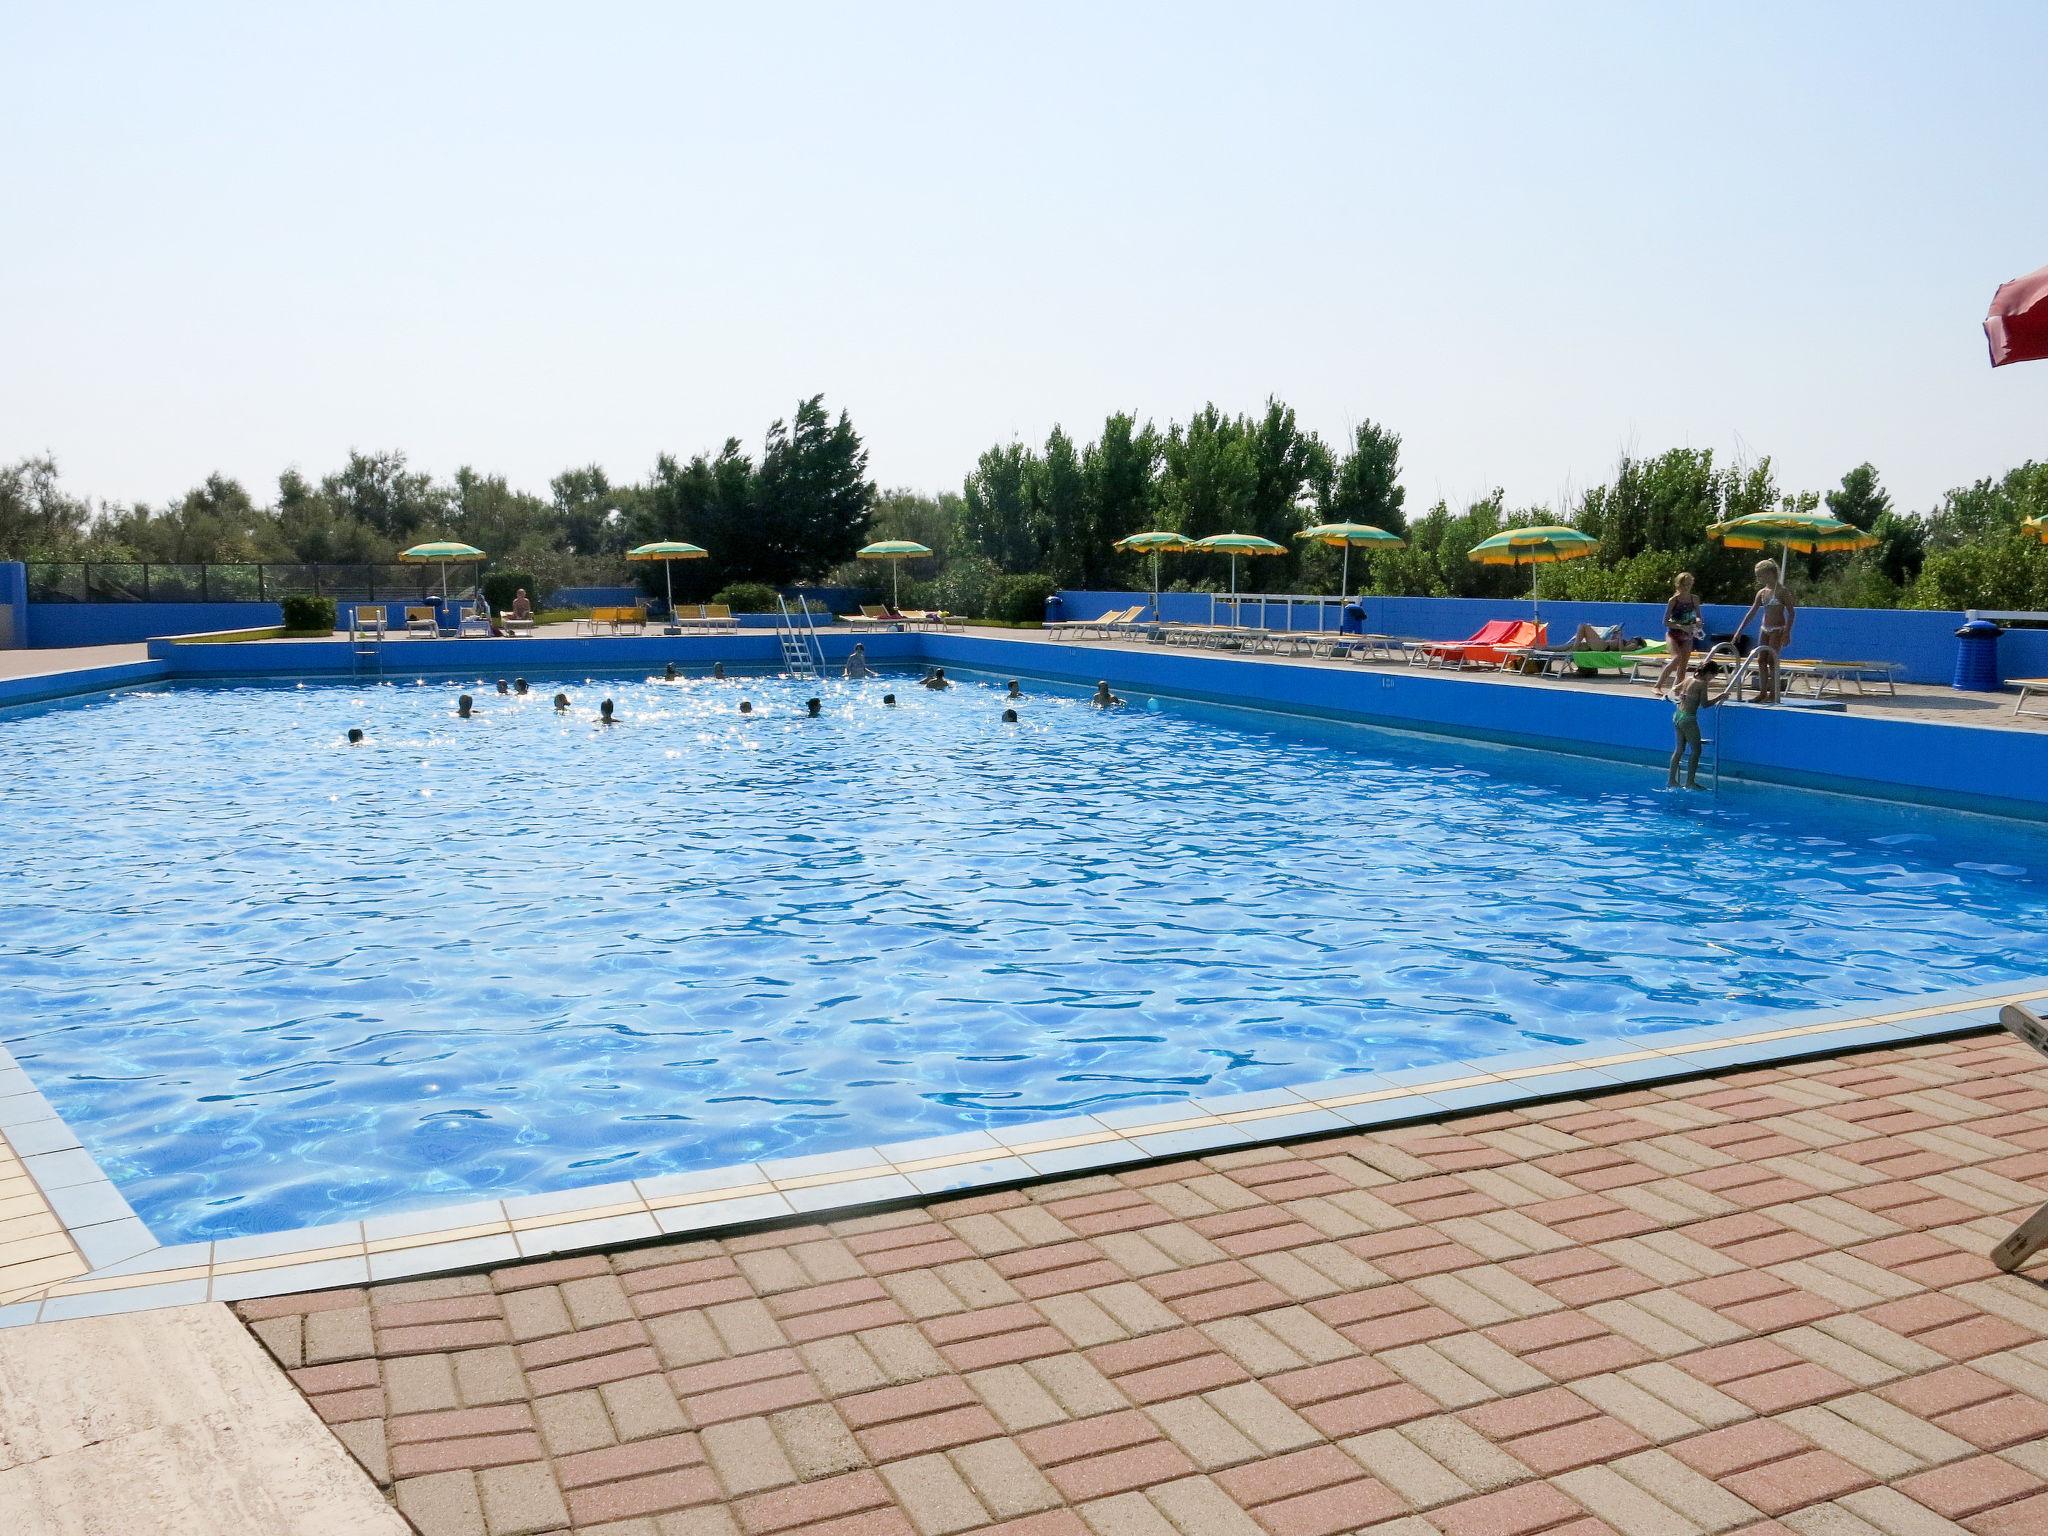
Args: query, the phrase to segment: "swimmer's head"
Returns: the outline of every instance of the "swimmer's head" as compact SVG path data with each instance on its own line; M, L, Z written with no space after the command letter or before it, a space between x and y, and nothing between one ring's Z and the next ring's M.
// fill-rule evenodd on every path
M806 710L809 717L815 718L819 716L821 711L821 700L815 696L806 700Z
M753 711L753 707L750 701L742 700L739 706L739 713L742 715L751 715Z
M500 678L496 680L496 690L499 695L506 695L509 693L509 685L505 679Z
M471 695L466 693L459 696L457 713L460 718L467 718L471 716L474 701Z
M527 680L522 677L514 680L513 688L516 694L523 696L529 692L529 685Z
M553 703L556 710L563 711L571 708L571 702L568 695L563 692L559 692L554 696Z
M365 737L362 728L350 728L347 734L347 739L350 745L358 745L364 743Z
M664 676L665 680L675 680L677 676L677 670L673 662L665 663Z
M607 698L600 703L600 717L607 722L614 718L614 700Z
M898 702L893 692L884 694L881 701L884 706L894 706Z
M1002 718L1003 723L1016 723L1020 720L1017 711L1013 708L1006 708L1003 713Z

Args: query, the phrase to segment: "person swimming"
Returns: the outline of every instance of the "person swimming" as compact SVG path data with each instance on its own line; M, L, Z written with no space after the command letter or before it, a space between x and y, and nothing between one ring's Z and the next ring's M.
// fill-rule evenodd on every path
M496 692L502 696L508 696L510 691L508 683L505 679L500 678L496 680Z
M514 679L513 690L517 696L526 696L529 692L529 683L524 677Z
M821 700L815 696L806 700L806 712L808 718L818 718L821 713Z
M743 716L751 716L753 713L753 707L750 701L746 700L741 700L738 711Z
M558 713L571 709L571 700L565 692L557 692L553 699L553 706Z
M352 746L364 744L365 734L361 728L350 728L347 734L347 742Z
M864 643L857 642L850 652L844 668L843 676L850 679L864 678L874 675L866 660Z
M1019 682L1011 679L1008 684L1006 698L1013 701L1020 700L1024 698Z
M1019 723L1019 718L1018 712L1013 708L1006 708L1003 712L1002 717L1002 723Z
M881 703L885 706L894 707L897 703L897 699L894 692L884 694L882 698Z
M928 689L936 691L942 691L950 688L951 684L947 679L943 668L935 668L927 677L922 680L922 686Z
M713 664L711 676L714 680L724 680L726 676L724 665L721 660Z
M612 725L617 723L614 711L614 700L607 698L601 702L599 715L597 723L604 725Z
M1098 708L1110 708L1123 706L1126 701L1112 692L1106 680L1099 680L1089 703Z
M466 693L459 696L457 703L457 718L467 719L472 717L474 701L471 695Z

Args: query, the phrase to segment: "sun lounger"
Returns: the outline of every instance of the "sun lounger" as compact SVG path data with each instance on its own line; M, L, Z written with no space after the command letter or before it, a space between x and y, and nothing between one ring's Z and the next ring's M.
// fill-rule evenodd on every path
M1140 606L1107 611L1096 618L1054 621L1043 625L1045 631L1066 638L1085 638L1091 632L1106 634L1111 627L1128 621L1142 610Z
M1816 698L1824 696L1831 691L1839 693L1847 686L1853 686L1860 695L1881 684L1887 694L1896 695L1896 678L1903 665L1895 662L1854 660L1797 659L1780 661L1780 667L1789 688L1804 684Z
M837 615L837 621L861 627L886 627L898 625L900 621L883 605L861 605L859 614Z
M354 606L351 613L351 633L357 635L370 635L382 640L388 630L388 613L383 604L361 603Z
M1503 621L1490 621L1466 641L1454 642L1422 642L1413 647L1426 665L1447 665L1461 668L1476 665L1500 665L1512 651L1544 646L1547 636L1547 627L1532 621Z
M429 606L408 606L405 610L405 622L408 635L422 635L429 638L439 637L439 627L435 607Z
M702 632L736 631L740 626L727 604L680 605L672 616L672 622L679 627Z
M1578 650L1568 648L1530 647L1510 652L1503 664L1504 669L1524 672L1531 675L1596 676L1605 673L1619 675L1634 672L1637 653L1616 651Z
M596 606L582 622L586 633L595 633L608 627L614 634L624 634L629 627L636 632L644 631L646 624L646 610L644 605Z
M2048 696L2048 678L2027 678L2023 679L2008 679L2006 685L2019 688L2019 694L2013 713L2017 715L2040 715L2043 711L2027 709L2029 699L2037 695Z
M536 621L531 614L521 616L509 611L501 611L499 615L499 625L508 633L517 633L531 631L535 628Z

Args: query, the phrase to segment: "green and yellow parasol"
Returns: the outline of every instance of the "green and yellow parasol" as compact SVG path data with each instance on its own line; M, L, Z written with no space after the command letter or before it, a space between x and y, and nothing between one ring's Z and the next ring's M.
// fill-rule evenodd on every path
M857 551L857 558L864 560L879 560L892 562L892 609L900 608L900 563L905 560L930 557L934 551L919 543L905 540L874 542Z
M442 578L441 596L445 599L449 597L447 567L450 562L480 561L486 558L485 552L470 545L456 541L431 541L416 545L400 552L398 558L401 563L428 563L440 565Z
M665 591L667 597L670 627L675 628L674 617L671 562L675 560L701 559L708 558L708 552L699 546L684 541L658 541L637 546L625 554L628 561L661 561L664 565Z
M1119 550L1151 553L1153 574L1152 593L1154 619L1160 618L1160 596L1159 555L1168 552L1183 552L1194 547L1184 534L1170 531L1159 530L1136 533L1115 542L1113 547Z
M1532 609L1541 617L1535 591L1535 566L1588 557L1597 551L1599 544L1597 540L1577 529L1556 525L1539 525L1505 530L1483 541L1468 551L1468 560L1485 565L1532 566Z

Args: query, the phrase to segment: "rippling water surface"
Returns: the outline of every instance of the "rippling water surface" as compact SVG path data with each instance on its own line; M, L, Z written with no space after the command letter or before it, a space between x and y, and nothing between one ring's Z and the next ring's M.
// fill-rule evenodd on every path
M262 1231L485 1194L527 1193L1069 1113L1944 989L2042 973L2048 841L2015 824L1755 787L1675 797L1645 770L1170 704L1097 713L1073 694L1034 684L1014 727L986 681L935 696L901 676L878 682L536 680L526 700L479 693L479 719L454 720L451 684L183 687L0 716L0 1035L165 1241ZM547 696L564 685L577 705L558 717ZM607 693L623 723L593 723ZM815 690L825 718L797 718Z

